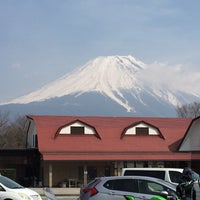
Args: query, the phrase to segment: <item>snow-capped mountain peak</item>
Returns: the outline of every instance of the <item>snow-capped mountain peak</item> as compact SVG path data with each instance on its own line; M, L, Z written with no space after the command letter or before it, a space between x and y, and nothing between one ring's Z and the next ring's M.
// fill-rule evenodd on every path
M79 95L86 92L99 92L109 97L118 103L123 106L128 110L131 109L127 102L123 99L123 95L120 90L123 89L130 90L136 83L134 75L145 67L145 64L137 60L133 57L129 55L130 56L116 56L98 57L95 59L90 61L84 65L80 68L72 72L67 74L51 83L46 85L40 89L29 94L13 100L7 103L17 103L24 104L32 102L41 101L52 98L57 97L61 97L66 95L73 94Z
M153 113L157 109L162 109L167 105L171 109L175 106L193 101L198 101L200 98L200 90L197 86L200 79L200 73L191 70L185 69L181 66L171 66L161 63L145 64L132 56L128 56L101 56L91 60L81 67L71 72L64 75L60 78L52 82L33 92L6 103L7 104L26 104L34 102L44 102L49 100L72 96L77 99L86 94L95 94L103 96L115 103L115 107L119 105L128 112L133 113L137 113L139 109L144 113L149 112L153 109ZM61 103L67 105L70 98L65 98ZM96 96L94 95L92 96L95 100ZM77 101L74 98L73 101Z

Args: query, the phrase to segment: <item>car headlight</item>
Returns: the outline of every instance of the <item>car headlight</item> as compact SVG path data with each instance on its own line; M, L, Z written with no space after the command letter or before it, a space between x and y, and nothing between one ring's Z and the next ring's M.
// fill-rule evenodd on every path
M29 196L26 194L22 193L18 193L19 196L24 200L31 200L30 196Z
M31 199L34 200L42 200L41 196L38 194L36 195L31 195Z

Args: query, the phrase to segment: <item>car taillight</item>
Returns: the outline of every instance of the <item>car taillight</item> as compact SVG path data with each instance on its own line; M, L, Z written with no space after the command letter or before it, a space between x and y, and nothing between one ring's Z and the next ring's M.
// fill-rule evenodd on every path
M97 194L98 192L98 190L94 187L90 188L87 188L83 189L83 192L86 193L90 193L90 196L93 196Z
M96 190L96 185L100 183L101 182L100 178L99 180L97 180L95 184L91 187L87 187L83 189L84 194L85 193L89 193L91 197L92 196L93 196L97 194L98 192L97 188Z

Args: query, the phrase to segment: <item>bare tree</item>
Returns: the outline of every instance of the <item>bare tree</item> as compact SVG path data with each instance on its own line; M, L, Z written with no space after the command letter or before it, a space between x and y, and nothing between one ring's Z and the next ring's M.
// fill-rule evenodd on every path
M8 125L9 121L9 112L6 112L0 111L0 129L1 129L6 126Z
M2 132L2 134L0 134L0 148L7 149L21 148L25 148L26 144L26 131L25 127L26 119L25 117L18 117L15 121L8 123L6 124L8 125L4 125Z
M196 102L191 103L180 106L177 106L176 110L178 117L185 118L195 118L199 116L200 116L200 103Z

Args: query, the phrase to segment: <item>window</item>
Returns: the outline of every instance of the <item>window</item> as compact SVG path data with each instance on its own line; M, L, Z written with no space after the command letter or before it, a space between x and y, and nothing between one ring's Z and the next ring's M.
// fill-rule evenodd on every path
M84 134L84 127L80 127L78 126L76 127L74 126L69 127L71 128L71 134Z
M37 148L38 146L38 139L36 134L34 134L33 137L33 147Z
M140 193L148 194L153 195L160 195L162 191L166 191L170 193L170 194L174 192L165 186L156 182L151 181L147 180L139 180L139 189Z
M137 180L131 179L119 179L115 180L111 180L107 181L104 185L105 188L112 190L124 191L131 192L138 192L138 187Z
M0 187L0 191L5 191L5 190L1 185Z
M105 173L104 171L105 176L110 176L111 172L110 174L110 166L106 166L105 169Z
M165 171L161 171L147 170L126 170L124 174L124 176L128 176L132 175L137 176L146 176L153 177L161 179L163 179L164 181L165 177Z
M95 167L88 166L87 169L87 178L89 181L95 179L97 176L97 168ZM84 172L84 167L82 166L81 165L78 169L78 174L79 180L83 180Z
M182 173L181 172L173 171L169 171L169 174L171 182L178 183L179 183L179 182L181 178Z
M95 178L96 176L97 178L97 168L95 167L87 167L87 176L88 180L91 180Z
M79 180L83 180L84 172L84 167L83 166L79 166L78 169L78 176Z
M136 135L148 135L149 133L149 128L147 127L136 127Z
M142 193L156 195L158 195L162 192L160 191L164 191L164 186L159 184L158 183L146 180L140 180L139 183L140 192Z

